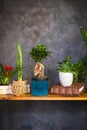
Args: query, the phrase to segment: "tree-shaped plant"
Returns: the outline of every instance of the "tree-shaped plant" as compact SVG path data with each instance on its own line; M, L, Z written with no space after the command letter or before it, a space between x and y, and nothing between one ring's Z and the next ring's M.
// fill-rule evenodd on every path
M30 52L31 56L34 60L36 63L36 64L34 68L34 77L40 79L41 79L45 78L44 73L44 65L40 62L44 59L47 59L49 55L50 57L52 52L47 49L47 46L40 43L38 43L37 46L32 48Z

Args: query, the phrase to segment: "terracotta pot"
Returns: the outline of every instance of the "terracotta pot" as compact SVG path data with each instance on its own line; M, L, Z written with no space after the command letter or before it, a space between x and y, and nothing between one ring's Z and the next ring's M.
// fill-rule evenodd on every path
M19 96L24 95L22 94L26 93L26 82L28 81L24 80L19 80L21 81L13 81L12 86L12 91L14 95Z

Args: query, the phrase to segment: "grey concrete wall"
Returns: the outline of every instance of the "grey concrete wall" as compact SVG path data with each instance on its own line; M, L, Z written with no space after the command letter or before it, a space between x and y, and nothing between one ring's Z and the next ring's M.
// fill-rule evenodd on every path
M45 72L49 79L49 84L52 84L58 82L58 75L56 71L57 65L57 61L62 61L69 54L72 58L72 62L76 62L79 59L83 58L87 51L85 47L84 46L81 36L79 27L81 26L79 25L86 25L87 15L87 2L84 0L84 2L81 0L80 1L76 0L77 1L69 0L39 0L14 0L1 0L0 9L0 62L4 64L10 64L14 66L16 66L16 54L17 50L16 46L17 42L20 42L22 46L23 52L23 63L26 68L24 68L24 71L23 78L28 80L28 82L31 82L31 78L33 74L33 68L35 64L31 57L29 53L32 47L38 45L36 44L40 42L47 45L48 49L52 51L52 57L49 57L48 60L44 60L43 63L45 66Z
M49 79L49 85L51 85L58 82L58 75L56 71L57 65L56 61L62 61L69 54L72 58L72 62L76 62L78 60L83 58L87 54L87 50L84 46L83 41L81 37L80 30L80 25L87 25L87 0L0 0L0 63L6 64L10 64L16 67L16 54L17 50L16 46L17 42L21 43L23 51L23 63L26 67L24 70L23 78L28 80L28 84L31 82L31 78L33 74L33 68L35 64L31 57L29 53L32 47L38 45L36 44L40 42L47 45L48 49L52 51L52 57L50 57L46 60L42 61L45 66L45 72ZM2 122L0 125L2 130L86 130L87 128L86 120L87 120L87 102L69 102L53 101L55 102L46 101L38 102L40 101L18 102L9 102L0 102L0 112L1 114L0 118Z

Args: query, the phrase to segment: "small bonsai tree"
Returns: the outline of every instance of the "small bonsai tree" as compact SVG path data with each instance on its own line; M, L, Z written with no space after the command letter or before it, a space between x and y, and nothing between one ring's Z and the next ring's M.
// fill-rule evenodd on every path
M30 52L31 56L34 60L36 62L40 62L44 59L47 59L48 55L49 57L52 52L47 50L47 49L46 45L44 45L40 43L35 47L34 46Z
M40 43L37 45L37 46L32 48L30 52L31 57L33 58L36 63L34 70L34 77L40 79L41 79L45 78L44 73L44 65L40 62L44 59L47 59L49 55L50 57L52 52L48 50L47 49L46 45L44 45Z

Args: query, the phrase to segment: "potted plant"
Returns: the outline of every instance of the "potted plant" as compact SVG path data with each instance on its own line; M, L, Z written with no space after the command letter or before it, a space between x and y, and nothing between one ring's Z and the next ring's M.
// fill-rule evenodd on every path
M69 56L67 56L63 62L58 62L57 72L59 72L59 80L61 85L65 87L70 86L72 85L73 81L73 73L72 64L70 62L71 57Z
M77 61L77 63L73 63L72 66L73 73L74 77L74 82L79 82L83 83L85 78L87 75L87 57L85 57L81 60Z
M0 94L12 94L10 82L11 82L11 80L16 73L17 73L17 68L18 67L14 68L10 65L6 65L0 64Z
M84 81L84 79L87 74L86 67L87 69L87 59L85 58L82 60L77 61L77 63L72 63L71 65L70 61L71 57L69 56L67 56L64 61L60 62L58 62L57 72L59 72L59 79L61 84L63 86L69 86L73 84L71 83L76 83L80 82L83 83ZM62 83L61 82L64 82L65 84L66 79L68 83L69 81L72 82L68 84L70 85L67 84L65 85ZM72 80L69 79L70 77L71 79ZM64 80L62 79L65 78Z
M47 51L47 46L40 43L38 44L37 45L37 46L32 48L30 52L30 54L33 59L36 63L35 67L34 68L34 72L33 70L34 74L34 78L32 78L32 88L31 89L32 95L41 96L49 94L48 93L48 79L44 74L44 65L40 62L44 59L45 59L49 58L47 57L50 56L52 52L48 50Z
M19 96L24 95L22 94L26 93L26 80L22 80L23 72L22 68L23 69L22 53L22 49L20 43L18 43L17 46L17 51L18 49L17 56L17 61L18 75L18 80L14 81L16 80L13 81L12 86L12 90L14 95Z

